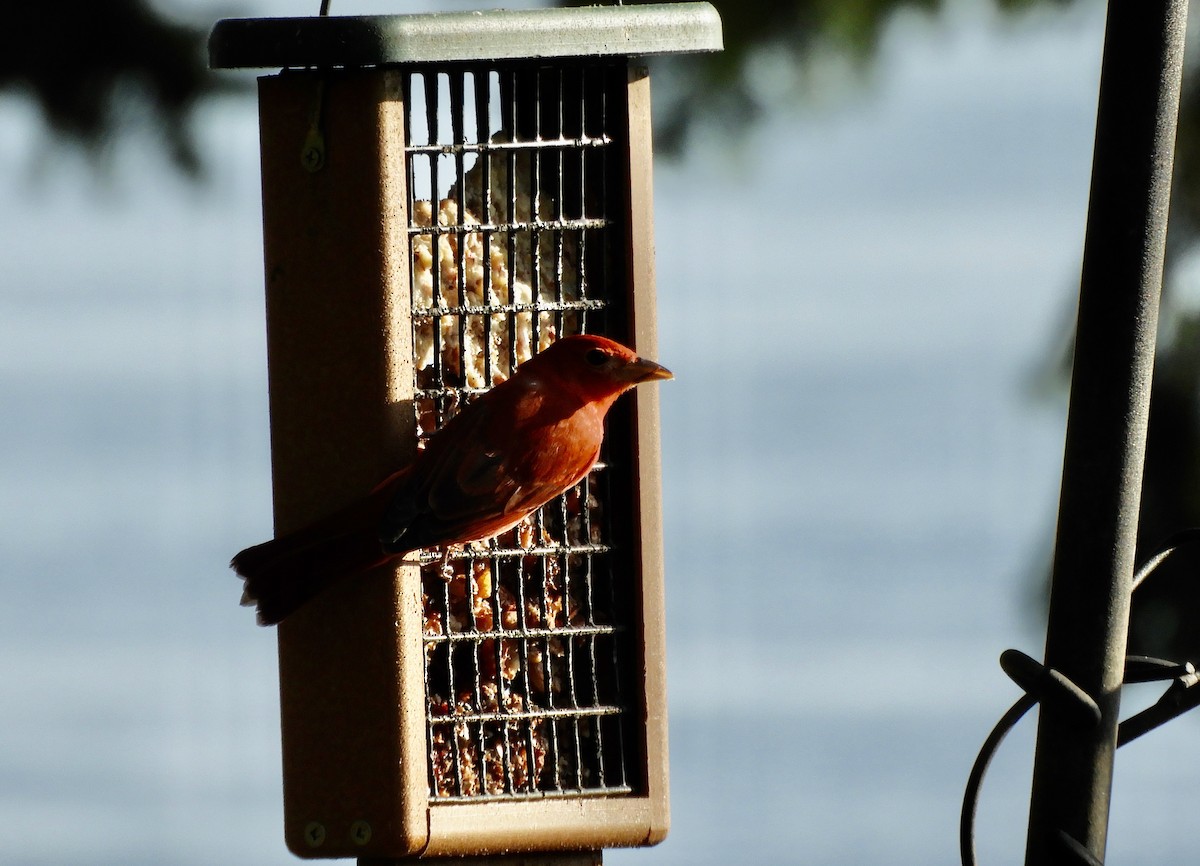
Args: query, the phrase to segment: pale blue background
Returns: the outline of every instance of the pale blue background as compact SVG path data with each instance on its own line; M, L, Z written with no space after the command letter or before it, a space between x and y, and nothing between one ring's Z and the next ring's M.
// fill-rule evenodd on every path
M995 663L1008 645L1040 654L1042 626L1036 579L1050 545L1061 455L1064 400L1035 387L1070 320L1083 232L1103 15L1102 4L1006 19L962 1L940 18L903 14L890 25L875 67L859 77L838 63L820 66L818 92L734 142L703 136L683 161L658 163L656 179L661 358L678 376L663 386L665 531L668 555L673 834L656 850L608 853L612 864L954 864L958 807L969 764L991 725L1017 694ZM256 115L252 98L221 100L200 112L197 128L210 182L190 186L144 141L113 153L106 178L48 140L28 104L0 97L0 706L0 864L186 864L291 862L282 844L274 633L254 627L225 564L233 551L270 533ZM1188 719L1120 753L1109 863L1193 863L1200 850L1189 825L1200 773ZM1033 728L1028 721L1001 753L981 805L982 862L1020 862ZM242 14L313 14L317 4L256 0ZM411 11L420 5L345 4L334 12ZM173 7L211 21L225 9L196 0ZM768 62L761 69L765 91L786 88Z

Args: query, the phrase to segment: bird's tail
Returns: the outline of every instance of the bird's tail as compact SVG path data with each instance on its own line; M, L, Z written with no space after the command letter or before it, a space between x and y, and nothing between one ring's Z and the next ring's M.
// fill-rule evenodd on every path
M242 605L257 607L258 622L262 625L277 624L323 590L346 577L366 571L396 556L382 550L378 535L377 497L374 496L294 532L245 549L234 556L230 564L234 571L244 579Z
M234 556L230 565L244 580L242 605L256 605L258 621L261 625L277 624L323 590L345 578L368 570L400 556L402 552L384 551L380 538L381 515L396 491L407 479L411 467L405 467L384 479L365 497L307 526L269 541L245 549Z

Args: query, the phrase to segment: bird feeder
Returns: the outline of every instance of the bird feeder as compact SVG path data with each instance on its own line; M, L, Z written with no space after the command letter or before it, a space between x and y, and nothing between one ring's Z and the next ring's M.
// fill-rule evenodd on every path
M708 3L367 17L225 20L214 26L210 62L217 68L282 68L259 79L271 437L276 531L284 533L358 497L401 465L462 405L511 374L516 365L560 337L579 332L603 334L656 358L649 81L638 55L720 50L720 20ZM498 539L433 551L328 590L278 626L286 841L300 857L406 858L577 850L656 843L667 833L668 813L659 437L656 391L645 387L613 408L600 464L580 485Z

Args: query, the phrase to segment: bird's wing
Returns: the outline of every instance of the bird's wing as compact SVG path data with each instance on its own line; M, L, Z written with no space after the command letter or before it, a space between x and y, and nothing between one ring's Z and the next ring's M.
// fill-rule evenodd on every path
M383 514L380 526L380 539L386 550L401 552L461 540L462 533L470 533L473 524L496 514L520 486L512 474L507 447L515 436L511 423L500 429L493 422L497 415L503 417L507 414L493 391L454 417L431 438L426 449L414 464L414 471L408 481L395 490Z
M457 417L435 436L412 483L399 489L388 507L381 525L381 539L386 549L400 551L489 537L509 527L526 514L575 483L594 460L594 455L565 454L549 466L534 462L546 445L538 440L543 430L522 425L529 415L502 426L493 423L497 417L512 421L513 412L471 412ZM527 409L529 400L526 396L522 409Z

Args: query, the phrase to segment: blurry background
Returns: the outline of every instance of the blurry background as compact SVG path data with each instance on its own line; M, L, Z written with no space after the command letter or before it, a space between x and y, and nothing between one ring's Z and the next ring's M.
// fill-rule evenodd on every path
M663 388L673 827L659 848L607 853L610 864L766 862L954 864L959 802L974 753L1016 692L995 663L1006 646L1042 654L1044 578L1052 539L1065 411L1065 375L1085 215L1104 9L1099 1L745 0L721 3L728 51L654 67L661 145L655 184L662 359L678 376ZM229 555L271 533L256 109L252 74L206 73L202 41L217 17L316 14L318 1L120 2L15 5L0 36L0 863L140 864L283 863L275 637L240 607ZM1184 118L1143 533L1149 543L1196 522L1196 351L1190 336L1200 291L1193 243L1197 176L1193 112ZM1187 718L1120 752L1108 862L1184 862L1200 850L1187 828L1200 774ZM981 862L1018 862L1023 852L1033 725L1027 720L1000 752L980 805ZM1194 658L1195 622L1182 617L1169 578L1139 606L1134 647ZM480 8L477 2L334 1L334 15Z

